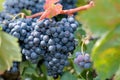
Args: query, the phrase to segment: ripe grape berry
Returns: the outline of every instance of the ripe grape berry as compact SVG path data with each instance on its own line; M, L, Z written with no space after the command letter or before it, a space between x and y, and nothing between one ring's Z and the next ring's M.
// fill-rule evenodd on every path
M63 6L63 9L71 9L76 7L77 0L60 0L60 2Z
M91 67L91 63L89 54L85 53L84 55L80 52L76 52L76 58L74 59L74 63L75 63L82 68L83 68L87 69Z
M13 62L13 65L9 71L9 72L14 73L18 72L19 70L19 63L17 62Z
M1 23L5 20L11 20L12 18L13 17L9 15L11 14L4 12L6 11L1 11L0 14L0 23Z

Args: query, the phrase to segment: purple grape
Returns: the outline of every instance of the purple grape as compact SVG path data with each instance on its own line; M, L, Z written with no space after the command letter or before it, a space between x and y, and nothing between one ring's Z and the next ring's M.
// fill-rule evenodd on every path
M80 62L84 61L84 55L78 55L77 60L78 58L79 63Z
M85 62L90 62L90 58L89 54L85 54L84 59Z
M91 67L91 63L85 63L84 65L84 69L85 67L86 69Z
M80 54L81 55L83 54L80 52L76 52L75 55L77 58Z
M74 63L81 67L81 68L85 68L86 69L91 67L91 63L89 54L85 53L83 54L80 52L76 52L76 58L74 59Z

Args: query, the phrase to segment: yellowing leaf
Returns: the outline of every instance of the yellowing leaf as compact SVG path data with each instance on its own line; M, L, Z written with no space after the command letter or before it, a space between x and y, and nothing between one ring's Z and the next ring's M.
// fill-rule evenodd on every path
M19 46L17 42L18 40L15 38L11 36L4 32L0 31L0 43L1 41L0 50L0 73L6 71L4 70L9 70L12 65L13 61L21 61L21 55Z
M44 7L45 10L51 7L60 0L46 0L46 4L45 2Z
M62 10L62 5L58 4L54 5L54 7L52 7L47 10L49 14L45 16L47 17L45 18L50 18L59 14L60 14L60 13Z
M2 5L5 0L0 0L0 11L4 10L3 9L3 5Z
M58 3L55 2L58 2L59 0L46 0L46 2L44 6L44 8L45 10L44 13L41 15L40 20L44 19L44 18L51 18L51 17L55 16L61 13L62 10L62 5ZM56 4L55 3L56 3Z
M120 66L119 69L116 74L114 78L114 80L120 80Z

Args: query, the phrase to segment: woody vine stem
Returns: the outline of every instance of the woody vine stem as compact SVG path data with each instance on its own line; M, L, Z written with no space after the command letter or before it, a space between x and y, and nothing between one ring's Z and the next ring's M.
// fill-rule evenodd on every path
M94 2L92 1L90 1L89 4L87 4L83 6L78 7L73 9L63 10L59 13L61 14L64 14L71 15L79 11L83 11L88 9L94 6ZM26 16L26 18L34 18L40 16L42 17L39 18L39 20L41 20L45 18L45 16L44 14L45 14L45 10L44 12L40 12L32 15L30 16ZM44 15L44 16L43 16L41 15Z

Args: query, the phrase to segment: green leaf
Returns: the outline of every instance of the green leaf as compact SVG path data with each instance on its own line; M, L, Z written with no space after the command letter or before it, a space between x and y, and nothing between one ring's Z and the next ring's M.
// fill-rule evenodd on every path
M31 14L31 11L26 9L23 9L21 12L28 16L32 15Z
M47 69L45 65L43 63L40 67L40 68L42 71L45 77L47 78Z
M77 5L78 7L82 5L84 5L90 0L78 0L77 3Z
M28 61L24 61L26 62L21 62L20 65L20 75L23 75L24 73L25 68L31 65L29 63Z
M9 70L12 65L13 61L21 61L21 55L19 46L17 42L18 40L15 38L11 36L4 32L0 31L0 72L4 72L5 70Z
M38 73L34 68L28 67L26 69L25 67L24 74L27 75L31 75L29 76L33 75L37 77L39 77Z
M0 0L0 11L4 10L3 9L3 4L4 0Z
M86 45L86 49L87 47L86 52L89 54L91 54L92 49L94 45L97 40L93 40L89 42L90 43Z
M114 78L114 80L120 80L120 66L119 69L116 74Z
M75 32L75 37L81 40L82 36L85 36L86 34L86 32L81 28L83 27L79 27Z
M112 77L113 73L114 75L117 70L118 70L120 62L120 26L117 26L116 28L109 32L104 35L103 36L101 39L97 41L93 49L92 54L92 60L94 64L94 67L96 70L101 79L102 80L106 80L104 79Z
M44 77L39 77L41 76L37 77L36 77L32 75L31 77L30 75L31 79L32 80L48 80ZM50 79L49 78L49 80L50 80Z
M78 66L79 65L73 64L74 66L74 68L77 74L79 75L83 70L83 69Z
M120 16L119 12L120 14L120 8L119 10L120 6L120 0L95 0L95 6L92 8L86 11L80 15L79 14L77 18L81 20L79 21L82 21L84 26L88 27L89 29L97 35L102 35L107 31L113 29L116 25L116 24L120 23Z
M70 73L66 72L66 74L65 72L61 78L61 80L77 80L77 78L73 75Z
M84 79L85 80L93 80L94 72L93 74L93 69L84 69L82 72L80 77Z
M51 76L47 76L47 80L56 80ZM60 79L55 79L58 80Z
M20 72L23 77L27 75L31 76L32 75L36 77L39 77L38 71L39 72L37 68L36 64L32 64L31 62L27 61L23 62L20 64Z
M92 80L100 80L99 76L97 76L97 77Z
M41 75L36 65L29 62L30 61L24 61L26 62L22 62L20 66L21 76L22 80L25 80L26 78L30 78L30 80L47 80L45 75L41 76Z

